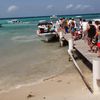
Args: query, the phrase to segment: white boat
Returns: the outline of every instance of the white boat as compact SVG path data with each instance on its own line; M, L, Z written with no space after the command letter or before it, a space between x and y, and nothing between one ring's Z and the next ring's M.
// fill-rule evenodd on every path
M51 18L57 18L57 16L56 15L52 15L52 16L49 17Z
M15 24L18 23L16 24L22 23L22 22L16 19L14 19L6 21L10 24Z
M51 41L52 39L56 37L56 33L55 32L51 33L50 32L46 33L42 33L41 35L39 30L37 30L37 34L41 39L42 40L43 40L47 42Z
M55 37L56 39L56 33L53 27L53 24L49 22L42 20L44 21L39 21L38 26L37 34L41 39L42 40L46 41L47 42L53 40Z
M74 16L77 18L82 18L82 16Z

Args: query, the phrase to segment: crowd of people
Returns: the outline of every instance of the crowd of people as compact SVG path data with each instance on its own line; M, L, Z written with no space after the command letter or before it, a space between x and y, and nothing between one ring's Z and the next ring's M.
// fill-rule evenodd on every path
M80 17L80 19L76 19L70 18L68 19L62 18L56 21L56 27L55 31L58 33L60 41L63 39L63 33L68 34L66 33L71 33L72 38L73 40L82 39L86 41L87 41L88 47L89 45L89 50L87 51L91 52L95 52L95 53L97 52L99 58L100 56L100 22L98 21L92 21L90 20L86 21L85 19L81 19Z

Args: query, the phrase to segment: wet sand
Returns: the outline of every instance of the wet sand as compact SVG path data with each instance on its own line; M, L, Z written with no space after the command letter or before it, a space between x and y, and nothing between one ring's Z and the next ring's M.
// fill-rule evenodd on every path
M58 74L62 72L66 69L66 62L67 56L65 56L66 54L66 48L61 48L59 47L59 43L55 42L56 43L44 43L43 41L37 40L35 41L34 41L26 43L19 43L19 40L16 44L16 41L14 41L16 45L3 50L2 49L3 53L4 54L0 54L0 90L7 90L21 86L29 84L38 83L36 82L47 77ZM62 57L63 55L63 59Z
M64 63L61 63L61 60L56 58L56 63L60 64L60 66L64 66L67 68L64 71L58 74L51 77L46 78L44 79L40 82L36 84L28 86L24 86L20 88L14 89L7 92L2 92L0 95L0 100L98 100L100 99L100 95L96 95L92 94L86 86L77 70L74 65L73 62L69 62L68 59L68 55L66 51L66 55L65 57L62 61ZM92 87L92 75L91 71L87 68L82 61L78 59L77 62L81 68L81 69L84 74L84 75L88 81L91 87ZM62 50L64 49L62 48L61 48ZM65 59L65 64L64 62ZM52 64L54 63L53 61ZM49 66L49 63L48 64Z

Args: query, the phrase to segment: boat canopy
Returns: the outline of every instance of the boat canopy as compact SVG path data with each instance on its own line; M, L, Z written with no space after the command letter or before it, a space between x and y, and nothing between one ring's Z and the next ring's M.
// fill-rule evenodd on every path
M52 25L52 23L45 20L41 20L40 22L39 20L38 26L41 25Z

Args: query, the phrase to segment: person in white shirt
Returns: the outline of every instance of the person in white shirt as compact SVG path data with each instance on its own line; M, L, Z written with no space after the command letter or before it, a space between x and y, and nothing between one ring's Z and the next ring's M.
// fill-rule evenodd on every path
M86 22L85 18L82 23L82 39L84 39L85 38L87 34L87 30L88 22Z

